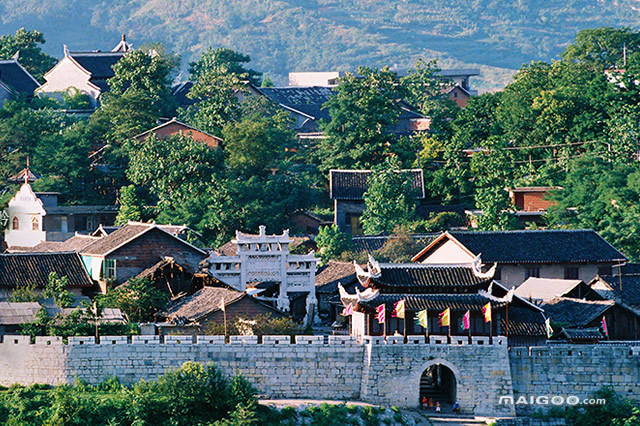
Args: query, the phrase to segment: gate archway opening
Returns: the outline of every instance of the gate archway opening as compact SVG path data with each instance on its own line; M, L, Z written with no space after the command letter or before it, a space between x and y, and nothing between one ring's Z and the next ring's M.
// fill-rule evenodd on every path
M448 366L438 363L428 366L423 372L420 379L420 400L422 401L425 396L427 400L432 400L435 407L436 402L440 402L441 406L445 405L450 406L455 402L457 397L456 392L457 381L454 373Z

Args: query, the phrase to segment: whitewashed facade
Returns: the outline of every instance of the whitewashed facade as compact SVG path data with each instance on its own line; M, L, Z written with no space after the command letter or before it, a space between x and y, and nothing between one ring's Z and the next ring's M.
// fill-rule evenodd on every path
M28 183L24 183L14 197L9 201L7 209L8 217L8 224L4 236L7 246L33 247L46 239L46 233L43 229L43 222L46 212L43 203L32 190Z
M289 253L289 247L293 241L289 236L289 231L285 230L282 235L266 235L266 226L260 226L260 234L246 234L236 231L236 238L232 241L237 247L236 256L224 256L213 254L209 256L209 271L211 275L240 291L246 291L248 283L270 282L279 284L279 292L273 297L255 296L257 299L275 303L276 308L286 312L290 312L290 298L295 294L306 293L306 309L307 317L314 312L317 302L315 294L315 283L316 265L318 260L313 252L307 255L293 255Z

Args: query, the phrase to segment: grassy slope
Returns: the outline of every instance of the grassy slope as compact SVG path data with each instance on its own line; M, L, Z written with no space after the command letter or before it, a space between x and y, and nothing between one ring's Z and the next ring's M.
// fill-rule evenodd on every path
M73 49L109 49L116 43L120 33L124 31L135 45L159 41L182 53L184 66L208 46L226 46L250 54L255 68L264 71L279 83L285 83L288 71L341 69L348 70L360 65L379 66L398 64L401 68L413 64L418 57L439 58L442 66L477 66L482 68L485 81L475 83L483 89L498 87L507 82L512 70L531 60L556 58L580 29L602 26L621 26L640 27L640 3L635 0L549 0L543 2L532 0L253 0L96 0L90 3L79 0L50 0L41 5L39 0L4 0L0 6L1 15L0 32L11 32L22 26L41 29L47 38L47 51L60 57L63 42Z

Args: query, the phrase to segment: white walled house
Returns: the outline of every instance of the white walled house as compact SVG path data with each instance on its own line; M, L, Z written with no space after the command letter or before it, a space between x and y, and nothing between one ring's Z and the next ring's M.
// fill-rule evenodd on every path
M58 97L69 89L74 88L89 96L92 108L96 109L99 105L99 96L109 90L107 80L115 75L112 67L132 48L127 44L123 34L123 39L112 51L104 52L100 51L78 52L69 52L65 45L64 57L56 65L43 76L46 82L37 91L53 97Z
M612 246L593 230L528 230L524 231L448 231L443 233L411 259L415 262L433 265L468 265L479 261L485 269L497 264L495 280L508 288L520 285L529 278L541 278L579 280L588 282L597 275L611 275L612 268L626 261L626 257Z
M74 236L77 232L86 234L93 231L100 225L113 225L117 212L117 205L94 205L62 206L58 205L58 193L48 192L34 192L29 183L24 183L14 197L9 201L7 209L5 210L8 222L7 227L4 232L4 238L9 251L22 251L21 248L33 247L44 241L64 241Z
M9 201L7 209L9 223L4 235L5 241L8 246L16 246L31 247L36 245L46 239L46 233L43 229L43 220L46 213L43 203L32 190L30 184L24 183L14 197Z
M273 303L276 308L286 312L291 312L294 317L306 316L308 321L312 316L317 305L315 293L315 279L317 259L313 252L307 255L291 255L288 248L293 241L289 236L289 231L285 230L282 235L266 235L266 226L260 226L260 234L246 234L236 231L236 237L232 242L236 247L236 254L231 256L212 253L209 257L209 274L226 284L240 291L247 291L259 300Z

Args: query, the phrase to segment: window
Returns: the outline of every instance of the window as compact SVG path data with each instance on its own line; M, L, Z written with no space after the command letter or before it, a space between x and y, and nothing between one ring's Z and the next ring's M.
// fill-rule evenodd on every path
M104 261L102 278L106 280L115 280L116 278L116 260L114 259L105 259Z
M565 279L578 279L579 277L579 268L577 267L565 267L564 276Z
M540 276L540 271L539 267L528 267L526 270L525 280L526 279L532 277L539 278Z
M608 265L606 266L600 266L598 269L598 274L599 276L608 275L613 275L612 266Z
M33 216L35 217L32 217L32 230L35 231L39 231L40 229L39 224L39 220L37 216Z
M12 221L12 230L19 230L19 220L17 216L14 216L13 220Z

